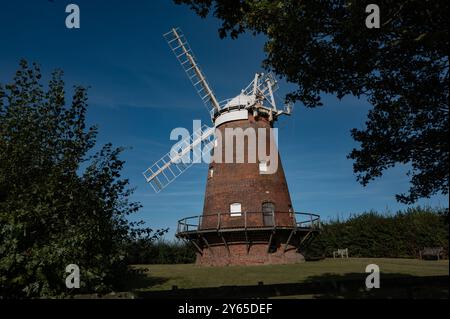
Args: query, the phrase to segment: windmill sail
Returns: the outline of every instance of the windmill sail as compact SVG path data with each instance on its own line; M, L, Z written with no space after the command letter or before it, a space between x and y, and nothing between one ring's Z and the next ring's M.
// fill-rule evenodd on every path
M179 28L174 28L170 31L163 35L164 36L170 47L183 68L198 94L211 113L212 109L216 113L220 110L218 102L207 81L198 64L190 46L185 36Z
M152 187L156 193L158 193L194 164L200 162L202 158L205 154L210 154L211 149L214 147L214 134L215 128L204 125L189 137L176 144L177 151L172 150L165 155L146 170L143 173L146 180ZM190 155L192 152L192 160Z

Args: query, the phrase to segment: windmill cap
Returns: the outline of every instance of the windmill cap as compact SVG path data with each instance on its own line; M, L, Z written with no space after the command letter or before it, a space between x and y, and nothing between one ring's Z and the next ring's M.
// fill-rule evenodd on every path
M241 93L235 97L231 99L223 106L224 108L240 106L247 106L253 104L255 101L255 97L252 95L250 95L250 96L243 93Z

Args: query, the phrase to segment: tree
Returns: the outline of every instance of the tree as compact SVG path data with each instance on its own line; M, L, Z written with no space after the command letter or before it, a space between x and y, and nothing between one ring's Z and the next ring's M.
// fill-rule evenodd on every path
M385 170L399 164L409 164L410 188L408 193L395 196L400 202L413 203L421 197L429 197L437 193L448 194L449 181L448 104L448 2L444 0L433 1L411 0L381 0L376 2L381 12L381 28L368 29L364 23L368 14L365 10L370 1L349 0L345 1L289 0L266 1L252 0L173 0L178 4L187 4L202 18L211 13L223 22L219 30L220 37L237 38L241 32L249 31L266 35L264 67L298 86L297 89L286 96L288 100L301 102L308 107L322 106L320 93L333 93L340 99L347 95L366 98L373 106L369 113L364 129L352 129L351 135L360 145L347 156L354 161L354 171L359 182L365 186L372 180L381 176Z
M118 158L123 148L115 148L107 143L95 153L97 127L86 127L87 89L75 85L71 103L67 105L62 71L58 70L52 74L47 90L40 84L41 74L38 64L30 66L23 59L11 84L0 85L0 298L44 296L51 296L66 293L65 279L69 274L64 271L69 264L77 264L80 270L81 288L71 293L87 291L105 291L117 287L127 275L124 246L133 233L152 230L137 228L136 223L129 223L125 216L138 211L140 203L128 201L132 190L127 187L128 180L119 178L124 162Z

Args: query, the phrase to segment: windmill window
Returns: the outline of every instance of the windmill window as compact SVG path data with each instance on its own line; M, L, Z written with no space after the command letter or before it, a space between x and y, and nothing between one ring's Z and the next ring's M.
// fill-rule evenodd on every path
M230 216L241 216L241 203L232 203L230 206Z
M259 169L260 173L263 172L267 172L267 161L260 161L259 164Z

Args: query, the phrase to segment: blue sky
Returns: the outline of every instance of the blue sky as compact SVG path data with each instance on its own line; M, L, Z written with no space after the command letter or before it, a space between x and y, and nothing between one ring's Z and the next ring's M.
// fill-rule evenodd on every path
M142 210L130 218L144 220L152 227L170 227L167 239L172 239L178 218L201 214L207 170L206 164L196 164L160 194L155 194L142 177L141 172L167 152L174 142L169 140L171 129L178 127L191 128L193 119L199 119L209 125L208 113L161 35L174 26L179 26L185 33L209 81L219 100L234 96L252 80L254 73L261 70L264 38L260 36L244 35L237 40L219 39L217 31L220 22L213 18L201 19L193 14L186 6L176 6L170 1L137 1L37 0L0 1L0 83L11 79L21 57L40 63L46 79L54 68L63 68L68 92L74 84L90 85L88 122L99 125L99 144L111 142L115 145L130 147L123 155L126 165L123 174L137 190L132 198L144 204ZM332 96L323 96L325 107L311 110L297 104L293 116L283 118L278 122L280 151L295 210L319 213L324 219L342 217L372 209L383 212L394 211L407 207L395 201L394 194L406 191L409 186L404 167L397 167L387 172L383 177L364 188L356 182L352 169L352 162L345 157L356 145L349 134L350 128L362 128L370 106L365 101L349 97L339 101ZM67 29L65 25L65 6L70 3L78 4L81 11L81 29ZM421 205L448 206L448 195L419 201ZM286 93L292 86L281 81L279 95Z

